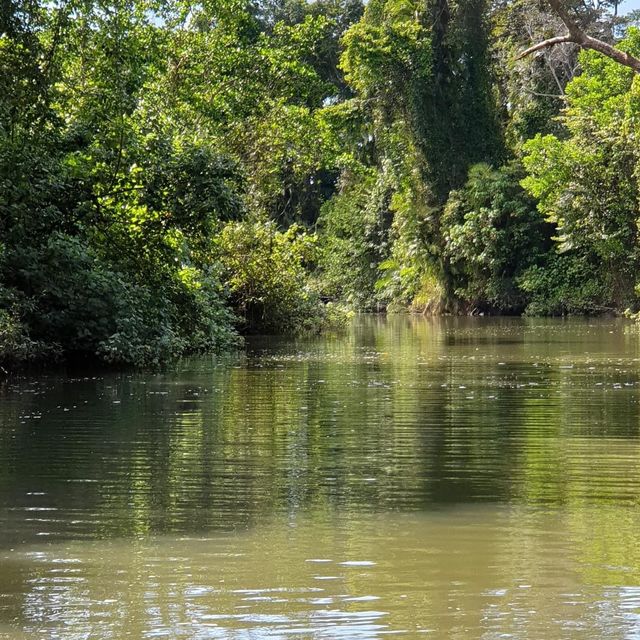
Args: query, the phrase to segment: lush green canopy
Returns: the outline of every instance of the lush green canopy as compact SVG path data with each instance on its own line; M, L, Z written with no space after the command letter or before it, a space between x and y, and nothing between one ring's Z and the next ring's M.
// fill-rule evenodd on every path
M637 307L638 216L638 76L594 51L579 54L569 43L518 61L518 53L557 26L557 17L530 0L491 4L481 0L370 0L365 8L359 0L277 0L253 3L243 0L5 0L0 13L0 360L7 363L45 357L94 356L116 363L151 364L194 351L223 348L238 342L238 332L316 330L337 318L336 304L358 309L403 308L437 312L588 313ZM581 29L638 56L640 35L605 4L566 4Z

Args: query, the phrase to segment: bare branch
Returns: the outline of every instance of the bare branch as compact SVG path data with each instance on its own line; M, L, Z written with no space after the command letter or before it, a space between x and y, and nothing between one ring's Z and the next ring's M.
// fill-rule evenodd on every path
M563 43L574 42L570 35L563 36L559 36L547 39L536 44L530 47L524 51L519 54L516 59L519 60L540 50L559 44Z
M566 101L568 97L564 94L552 94L536 92L535 91L524 89L530 95L538 97L542 97L549 98Z
M584 41L579 44L584 48L595 50L619 63L632 69L636 72L640 74L640 59L618 49L609 44L595 38L585 35Z
M610 58L616 62L631 69L640 74L640 59L634 57L601 40L589 36L581 29L562 4L560 0L547 0L567 29L567 34L550 38L530 47L521 53L516 59L520 59L538 51L558 44L572 42L584 48L596 51Z

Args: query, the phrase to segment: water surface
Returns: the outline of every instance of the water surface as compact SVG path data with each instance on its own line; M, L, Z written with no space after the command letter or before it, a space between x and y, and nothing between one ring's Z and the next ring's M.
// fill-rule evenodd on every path
M256 338L244 353L224 359L198 358L164 374L54 374L10 379L0 387L0 638L112 639L116 638L335 639L430 638L617 639L640 638L640 332L626 321L395 318L363 317L344 335L294 341Z

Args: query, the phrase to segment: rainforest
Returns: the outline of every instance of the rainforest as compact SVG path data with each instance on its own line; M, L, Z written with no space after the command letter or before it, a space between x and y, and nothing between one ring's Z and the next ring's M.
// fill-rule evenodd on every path
M151 366L191 353L228 349L249 333L297 335L340 326L352 312L378 311L460 315L633 315L640 307L640 81L637 70L606 53L611 50L624 61L640 55L638 17L614 2L539 2L532 0L127 0L2 0L0 7L0 365L82 358L117 365ZM568 22L589 40L560 36ZM584 46L595 39L610 49Z

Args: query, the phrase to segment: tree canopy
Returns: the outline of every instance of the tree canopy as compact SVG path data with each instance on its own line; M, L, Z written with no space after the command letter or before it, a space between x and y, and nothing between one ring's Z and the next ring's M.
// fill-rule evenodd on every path
M111 363L149 365L197 351L227 348L239 342L241 333L315 331L337 322L348 310L395 309L456 313L591 313L637 309L638 223L637 78L640 37L631 17L620 17L617 3L538 3L531 0L371 0L365 5L359 0L203 0L5 0L0 13L0 362L11 363L47 358L96 357Z

